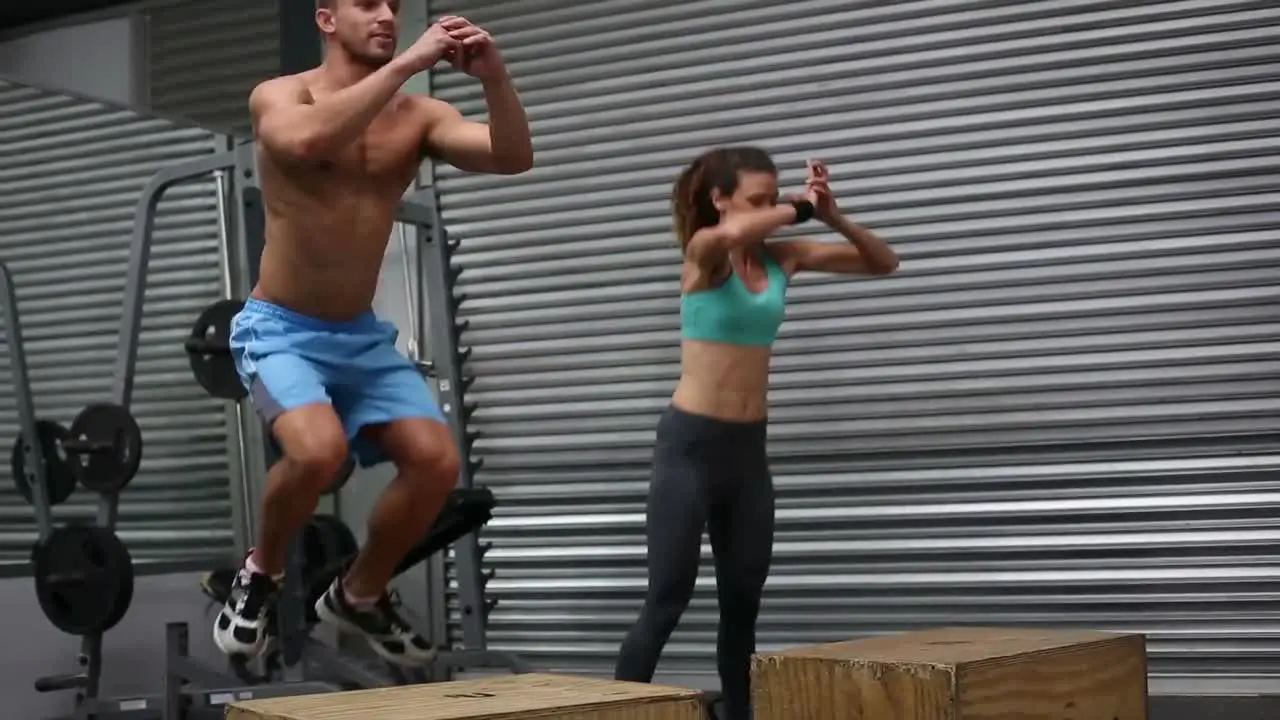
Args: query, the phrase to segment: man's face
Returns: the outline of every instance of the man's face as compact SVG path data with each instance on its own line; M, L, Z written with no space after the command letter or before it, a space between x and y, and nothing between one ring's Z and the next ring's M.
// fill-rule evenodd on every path
M316 15L317 23L328 41L337 43L348 56L360 63L376 68L384 65L394 57L397 44L399 0L332 0L328 8L318 9Z

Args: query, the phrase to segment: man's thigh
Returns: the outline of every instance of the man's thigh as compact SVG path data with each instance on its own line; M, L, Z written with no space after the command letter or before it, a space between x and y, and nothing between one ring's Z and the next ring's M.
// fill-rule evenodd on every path
M241 380L248 391L251 404L269 426L284 412L308 405L331 403L325 372L299 349L296 333L283 322L266 315L254 315L249 308L234 320L230 343L233 357Z
M445 475L456 476L459 462L457 447L450 426L438 420L425 417L406 417L384 423L370 424L363 427L357 443L366 443L377 450L379 457L391 460L400 469L412 468L426 472L432 477Z
M396 350L392 342L363 353L343 369L341 383L331 386L334 405L345 425L361 467L368 467L392 459L401 459L408 450L402 448L397 438L423 436L447 438L452 444L452 437L438 401L418 368ZM405 447L413 447L411 439Z

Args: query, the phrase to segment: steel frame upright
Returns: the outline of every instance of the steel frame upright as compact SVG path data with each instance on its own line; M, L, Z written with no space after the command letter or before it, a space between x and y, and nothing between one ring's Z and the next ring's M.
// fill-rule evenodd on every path
M468 488L473 486L475 473L483 463L472 456L473 445L478 435L466 426L476 406L465 401L465 392L475 379L464 374L463 367L471 351L460 344L460 337L467 323L457 319L457 310L466 297L456 292L456 282L462 270L453 267L451 259L458 242L449 238L440 216L439 199L434 188L427 188L405 200L402 206L402 221L413 223L418 235L418 297L425 299L426 312L419 315L420 336L427 338L431 352L430 371L437 381L441 408L449 422L463 459L458 486ZM484 572L481 566L486 547L481 546L477 530L453 544L463 640L466 650L482 651L488 650L486 634L487 617L497 602L485 600L485 587L494 574ZM404 210L420 207L424 210L422 217L412 218L404 217ZM443 603L447 600L447 588L445 594L435 599Z

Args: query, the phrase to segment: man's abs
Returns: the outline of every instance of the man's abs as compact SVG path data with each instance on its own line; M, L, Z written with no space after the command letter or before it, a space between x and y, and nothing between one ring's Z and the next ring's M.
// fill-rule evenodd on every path
M260 262L259 281L250 295L310 317L335 322L343 322L357 318L370 310L380 273L382 253L371 259L367 253L353 253L350 249L337 253L311 248L329 242L345 245L361 242L357 237L335 237L312 242L288 241L269 237Z
M340 182L337 176L302 187L291 179L262 173L266 218L266 243L260 262L259 280L253 296L319 319L342 321L357 317L371 308L385 251L394 223L394 214L404 187L374 187L361 183Z

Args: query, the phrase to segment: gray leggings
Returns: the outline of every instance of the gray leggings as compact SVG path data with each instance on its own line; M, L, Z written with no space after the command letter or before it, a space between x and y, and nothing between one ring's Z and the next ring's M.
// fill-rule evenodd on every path
M614 677L621 681L650 682L663 649L690 601L698 574L704 526L710 535L720 613L717 646L718 670L721 679L726 720L750 719L750 661L755 649L755 628L762 592L771 561L774 526L774 491L766 454L766 422L723 422L668 407L658 424L647 515L648 588L640 615L622 645Z

